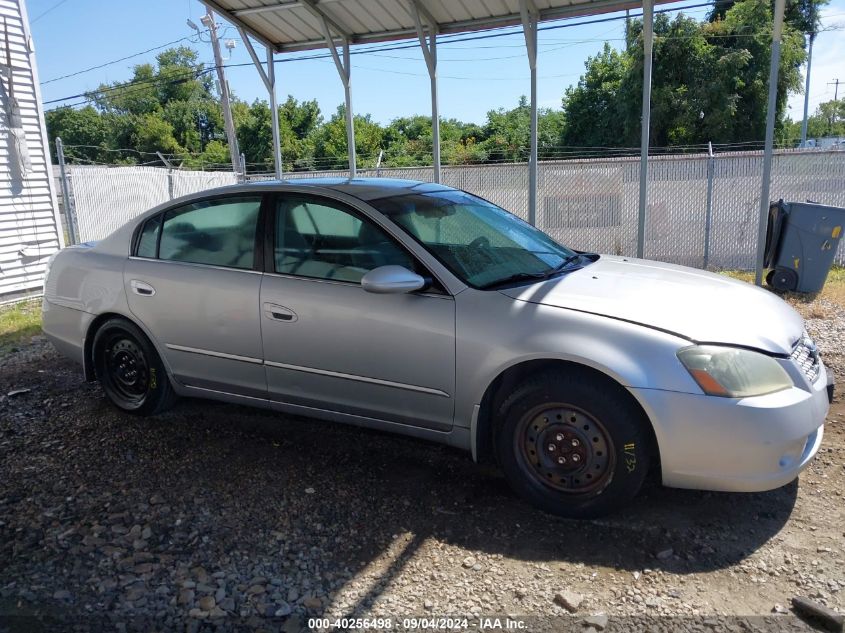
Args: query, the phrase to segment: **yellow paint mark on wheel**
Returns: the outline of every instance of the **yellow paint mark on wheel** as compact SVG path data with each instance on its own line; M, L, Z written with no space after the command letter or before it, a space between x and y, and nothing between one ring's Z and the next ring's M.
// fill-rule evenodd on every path
M835 239L839 237L840 237L842 230L842 226L837 226L835 227L834 227L832 232L831 237Z

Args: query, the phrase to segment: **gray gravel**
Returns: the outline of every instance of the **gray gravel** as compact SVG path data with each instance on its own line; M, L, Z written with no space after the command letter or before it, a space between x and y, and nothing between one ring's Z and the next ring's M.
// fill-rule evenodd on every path
M791 597L799 595L843 611L845 537L843 405L835 404L822 453L799 482L769 493L734 495L664 489L652 481L627 511L603 520L576 523L544 515L516 499L496 472L474 465L466 455L441 446L313 420L284 418L260 411L200 401L185 401L158 419L141 419L121 414L105 402L98 386L84 383L77 367L58 357L42 339L0 359L0 631L60 630L75 622L95 630L162 630L233 629L299 630L311 615L393 618L394 627L405 617L461 616L477 627L479 616L527 617L530 630L808 630L790 611ZM842 334L844 318L832 326L818 319L808 325L826 352Z

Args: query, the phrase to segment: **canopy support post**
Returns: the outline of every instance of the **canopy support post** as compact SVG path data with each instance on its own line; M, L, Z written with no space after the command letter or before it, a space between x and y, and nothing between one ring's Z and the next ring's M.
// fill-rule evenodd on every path
M777 94L778 70L779 72L783 20L785 7L785 0L776 0L774 12L768 93L767 118L763 163L763 170L762 179L755 268L755 284L761 287L763 278L763 268L765 249L765 240L768 221L773 147Z
M239 34L268 92L273 139L274 170L276 179L282 180L283 169L279 120L276 93L276 81L274 61L274 52L271 46L266 46L267 65L266 73L249 38L248 34L243 28L239 27Z
M429 12L416 0L410 0L410 11L414 21L417 34L429 74L431 86L432 130L433 178L435 183L441 183L440 128L438 100L437 63L436 37L439 30L438 25ZM422 21L421 14L425 17L428 29L428 37L427 39Z
M272 131L274 150L274 165L275 177L280 180L283 178L283 167L279 115L277 101L276 80L273 49L267 47L267 54L268 76L268 88L271 116Z
M351 95L351 77L350 42L348 37L344 37L342 41L342 50L343 60L339 56L336 45L331 33L329 20L320 12L321 22L325 40L331 54L344 87L347 141L349 164L349 178L353 180L356 176L356 157L354 127L354 120Z
M526 46L530 71L530 154L528 164L529 185L528 190L528 222L536 226L537 197L538 189L538 123L537 100L537 39L539 12L532 0L520 0L520 11Z
M637 241L637 257L642 258L644 254L644 248L647 213L649 134L650 136L650 103L652 83L653 31L653 8L654 0L643 0L643 33L644 55L641 131L641 150Z

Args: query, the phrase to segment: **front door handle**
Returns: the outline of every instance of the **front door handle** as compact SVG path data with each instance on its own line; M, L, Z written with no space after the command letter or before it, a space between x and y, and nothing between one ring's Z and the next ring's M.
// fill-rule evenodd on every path
M152 296L156 293L154 287L147 283L142 281L134 279L130 281L130 285L134 293L143 296Z
M294 322L298 320L297 314L290 309L279 305L268 303L264 303L263 307L265 316L270 319L287 323Z

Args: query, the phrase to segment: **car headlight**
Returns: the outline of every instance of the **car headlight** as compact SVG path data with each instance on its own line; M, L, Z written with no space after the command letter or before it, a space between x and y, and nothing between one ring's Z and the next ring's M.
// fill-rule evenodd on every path
M678 358L701 388L707 395L736 398L764 395L792 387L794 383L782 366L773 358L764 354L739 348L704 345L684 348L677 353Z

